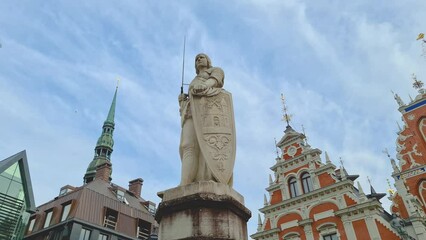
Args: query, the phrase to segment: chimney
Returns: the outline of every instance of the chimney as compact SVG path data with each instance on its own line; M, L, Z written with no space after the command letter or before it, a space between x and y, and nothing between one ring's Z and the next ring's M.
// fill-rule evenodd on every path
M143 183L143 179L141 178L137 178L137 179L130 181L129 182L129 191L133 193L136 197L141 197L141 191Z
M108 162L105 162L97 167L96 172L95 179L97 179L102 180L106 182L110 182L111 181L111 177L112 167L111 169L112 164Z

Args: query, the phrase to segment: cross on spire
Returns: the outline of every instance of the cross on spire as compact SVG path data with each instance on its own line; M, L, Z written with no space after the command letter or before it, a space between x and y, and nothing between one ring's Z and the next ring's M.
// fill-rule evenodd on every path
M287 113L288 108L287 108L284 95L281 92L281 96L282 106L283 116L282 120L287 122L287 125L289 128L290 124L290 123L292 115Z

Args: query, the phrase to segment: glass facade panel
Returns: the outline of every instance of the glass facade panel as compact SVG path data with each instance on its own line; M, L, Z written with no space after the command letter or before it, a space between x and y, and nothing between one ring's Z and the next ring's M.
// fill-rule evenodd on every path
M20 166L17 161L0 174L0 239L22 239L25 228L29 218L29 214L26 211L25 193L20 174L21 170Z

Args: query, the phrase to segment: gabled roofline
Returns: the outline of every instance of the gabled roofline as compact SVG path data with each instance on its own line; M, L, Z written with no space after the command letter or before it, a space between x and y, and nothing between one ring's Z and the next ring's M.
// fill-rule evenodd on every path
M0 172L3 172L11 166L16 163L18 163L20 168L20 172L23 186L25 192L25 196L27 211L31 213L35 212L35 204L33 191L32 186L28 163L27 161L26 150L24 150L20 152L5 159L0 161Z

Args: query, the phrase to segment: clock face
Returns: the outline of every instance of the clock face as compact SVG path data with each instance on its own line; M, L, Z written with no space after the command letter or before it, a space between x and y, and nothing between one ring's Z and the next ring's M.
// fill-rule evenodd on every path
M298 149L294 146L290 146L287 151L287 154L292 157L296 154L297 150Z

